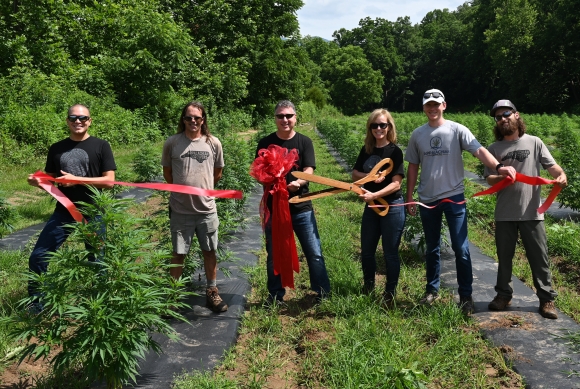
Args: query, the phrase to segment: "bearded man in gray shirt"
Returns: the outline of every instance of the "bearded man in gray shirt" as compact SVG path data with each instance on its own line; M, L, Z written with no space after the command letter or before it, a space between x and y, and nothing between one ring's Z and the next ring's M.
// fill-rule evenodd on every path
M413 202L413 194L421 165L421 172L418 193L420 201L433 208L420 208L420 214L426 242L426 293L419 303L425 305L430 305L439 298L440 276L441 269L440 256L442 218L445 214L456 261L457 277L460 306L465 315L470 315L473 311L472 288L473 278L472 267L467 236L467 220L463 180L464 176L462 151L466 150L479 159L486 166L497 171L502 176L510 176L515 179L515 170L511 167L506 167L499 163L475 138L468 128L458 123L444 119L443 114L447 106L443 93L435 88L425 92L423 99L423 110L428 119L428 123L414 130L410 138L404 159L409 162L407 173L407 202ZM406 206L410 215L415 216L416 206L411 204Z
M553 302L557 294L552 288L547 249L547 240L544 223L544 215L537 212L541 204L541 187L516 182L497 193L497 200L495 212L496 227L495 236L499 266L495 290L497 294L488 307L492 310L505 310L510 303L513 295L512 270L512 263L519 231L532 272L533 281L540 303L539 312L544 318L557 319L557 313ZM563 170L555 161L547 148L540 138L526 134L526 127L514 104L508 100L499 100L492 108L491 115L495 120L494 134L496 141L489 147L489 151L503 164L514 167L517 172L529 176L539 176L542 168L546 169L562 188L567 185L567 177ZM493 170L486 167L485 174L488 183L493 186L504 178L496 174Z

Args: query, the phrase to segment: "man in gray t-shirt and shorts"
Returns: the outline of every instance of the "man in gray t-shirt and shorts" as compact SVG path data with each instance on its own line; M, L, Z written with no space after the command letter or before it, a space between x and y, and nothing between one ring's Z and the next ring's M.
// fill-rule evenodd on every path
M168 138L163 147L162 162L164 179L171 184L188 185L202 189L212 190L221 177L224 164L221 142L209 133L205 109L200 102L191 102L184 107L178 125L178 133ZM217 264L216 251L218 244L218 229L219 223L215 201L212 197L191 195L172 192L169 200L170 212L170 221L173 249L172 264L182 265L170 269L171 275L177 279L182 276L184 259L189 251L194 234L196 235L202 252L207 283L206 296L206 304L213 312L224 312L228 308L219 295L217 284Z
M541 206L541 187L516 182L498 192L495 212L496 228L495 233L498 261L498 272L495 290L497 294L488 307L492 310L505 310L510 303L513 295L512 274L512 263L519 231L532 272L533 281L540 303L539 312L544 317L557 320L557 313L553 302L557 294L552 288L547 249L547 240L544 223L544 215L537 212L537 208ZM563 170L555 161L547 148L540 138L526 134L526 127L514 104L508 100L500 100L492 107L491 114L495 119L494 135L497 141L490 146L489 151L503 164L514 167L517 172L529 176L539 176L542 168L547 169L551 176L555 178L559 186L563 187L567 186L567 178ZM493 186L504 178L496 174L493 170L486 167L485 174L488 183Z
M430 305L439 298L441 264L440 253L442 218L444 214L448 224L451 241L456 260L458 291L462 311L468 315L473 311L472 288L473 277L471 259L468 245L466 207L464 202L463 169L462 151L466 150L479 159L486 166L497 170L503 176L509 175L515 178L515 170L510 167L504 167L480 144L466 127L458 123L443 119L443 113L447 106L443 93L435 88L425 92L423 99L423 110L428 119L428 123L415 129L411 135L404 159L409 162L407 173L407 202L413 202L413 194L421 165L421 172L418 193L420 201L434 208L420 208L420 215L426 241L426 289L424 297L420 300L420 304ZM410 215L415 216L416 206L411 204L406 207Z

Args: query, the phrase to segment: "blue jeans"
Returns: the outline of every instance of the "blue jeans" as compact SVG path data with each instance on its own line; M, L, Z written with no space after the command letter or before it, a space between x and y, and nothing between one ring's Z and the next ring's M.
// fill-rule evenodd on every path
M322 253L321 244L316 221L313 211L291 215L293 229L299 241L306 258L309 269L311 289L321 297L330 293L330 283ZM271 299L282 300L286 290L282 287L281 276L274 274L272 253L272 237L271 218L267 224L265 229L267 257L267 286Z
M459 296L468 297L472 295L472 285L473 281L472 266L467 235L468 235L466 208L465 204L456 204L444 202L431 210L420 206L420 214L426 242L426 275L427 281L426 288L426 292L438 292L440 287L440 274L441 270L440 257L442 218L444 213L447 221L453 250L455 252L458 289ZM459 194L448 198L452 201L459 202L464 200L464 194ZM431 206L439 204L440 200L426 204Z
M66 228L65 225L77 223L69 212L55 211L41 232L34 248L29 258L29 271L38 274L47 272L50 253L57 251L59 247L63 244L72 232L72 228ZM28 283L28 292L29 296L36 296L40 294L37 290L38 285L30 280ZM98 235L104 238L105 234L104 224L98 231ZM102 217L98 216L92 219L92 222L100 223ZM95 256L91 253L87 259L92 262L96 261ZM86 250L90 251L94 248L85 243Z
M383 216L378 215L372 208L365 206L362 218L361 229L361 260L363 273L363 277L365 285L374 286L376 269L376 264L375 255L379 240L382 236L382 245L386 269L386 282L385 291L394 295L399 280L400 266L399 247L406 218L404 206L390 207L387 215ZM404 199L400 198L388 204L402 204Z

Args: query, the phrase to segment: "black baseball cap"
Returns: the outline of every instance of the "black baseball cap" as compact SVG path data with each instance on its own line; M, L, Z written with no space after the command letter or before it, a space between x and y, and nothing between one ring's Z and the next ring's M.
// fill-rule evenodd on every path
M503 100L498 100L493 106L493 107L490 112L490 116L494 117L495 115L495 111L499 108L504 107L509 108L515 111L517 111L516 107L515 106L511 101L506 99L501 99Z

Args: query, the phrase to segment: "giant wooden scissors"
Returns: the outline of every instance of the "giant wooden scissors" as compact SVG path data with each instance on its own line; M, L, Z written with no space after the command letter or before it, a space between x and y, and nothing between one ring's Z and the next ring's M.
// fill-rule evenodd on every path
M289 203L298 203L339 193L350 191L359 194L363 194L364 190L360 187L365 183L373 181L381 177L384 177L392 171L394 165L390 158L385 158L375 165L373 169L363 178L352 183L348 183L299 171L292 172L292 175L297 178L317 183L335 187L306 194L293 197L289 199ZM382 197L376 200L384 207L376 208L371 208L381 216L385 216L389 210L389 205ZM387 164L389 165L385 170L379 172L380 168ZM375 203L372 199L368 204L375 205Z

